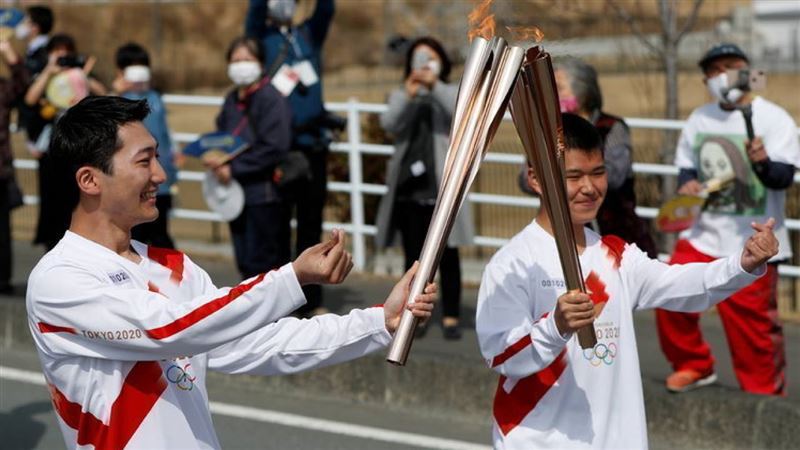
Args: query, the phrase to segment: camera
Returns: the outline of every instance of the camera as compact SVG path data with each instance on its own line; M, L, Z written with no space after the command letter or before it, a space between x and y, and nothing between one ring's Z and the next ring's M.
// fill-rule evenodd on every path
M762 90L766 88L766 78L764 70L753 68L748 68L744 69L730 69L726 71L729 82L730 88L737 88L745 91Z
M57 65L61 67L68 68L81 68L85 66L87 60L85 56L81 55L65 55L67 56L62 56L57 59Z

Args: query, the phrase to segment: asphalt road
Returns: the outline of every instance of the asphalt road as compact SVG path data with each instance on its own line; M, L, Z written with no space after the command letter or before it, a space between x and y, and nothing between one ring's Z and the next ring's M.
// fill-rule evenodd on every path
M214 423L222 449L352 449L405 450L425 448L476 450L489 448L490 426L413 415L355 403L289 396L266 395L229 381L217 382L212 381L209 390ZM37 358L33 353L3 349L0 364L0 439L2 448L10 450L63 448L64 444L46 388L35 377L39 372Z

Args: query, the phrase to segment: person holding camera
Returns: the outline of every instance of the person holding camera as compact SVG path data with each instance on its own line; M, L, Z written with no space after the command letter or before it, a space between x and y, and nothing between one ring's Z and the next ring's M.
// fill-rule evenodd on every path
M323 213L327 195L327 160L332 137L330 116L324 108L322 89L322 48L333 18L335 8L333 0L317 0L312 15L302 23L295 25L293 21L297 6L297 0L250 0L245 25L245 35L260 40L264 48L265 74L270 77L270 82L288 101L291 108L291 144L292 178L285 177L281 183L289 209L289 215L294 210L296 217L296 255L319 242L322 233ZM327 312L323 306L322 286L317 285L304 286L307 303L296 312L302 316L311 316Z
M47 250L52 249L63 236L69 225L71 212L66 208L63 196L63 180L59 178L59 173L48 153L53 124L68 107L90 94L105 95L106 89L100 82L89 75L95 60L78 54L74 39L66 34L56 34L51 37L46 46L48 58L47 64L35 78L25 94L24 103L37 113L37 129L35 143L28 151L39 161L38 179L39 185L39 215L34 243L44 245ZM49 86L55 82L59 84L59 88L48 91ZM28 128L29 137L33 137L32 128Z
M433 214L448 148L450 127L455 108L458 86L448 82L452 64L441 44L432 37L422 37L410 43L405 63L404 86L389 94L388 109L380 118L381 126L394 137L395 151L388 163L386 181L388 192L381 199L376 220L377 231L376 242L380 248L391 246L397 231L401 236L406 270L419 258ZM457 218L440 261L444 338L458 340L461 336L459 325L461 294L461 272L458 245L472 245L474 234L469 203L465 202Z
M227 52L228 74L235 87L226 97L216 121L217 129L240 137L250 144L248 149L228 163L220 165L219 160L207 159L206 164L213 169L218 180L225 185L233 178L241 184L245 198L243 212L229 224L238 268L243 279L280 267L290 260L290 217L283 193L279 189L276 168L285 158L288 153L291 140L291 114L287 100L282 96L263 73L263 48L258 40L246 37L238 37L231 43Z
M775 218L774 232L779 242L779 252L769 260L767 274L751 285L733 294L717 307L727 336L737 379L742 390L760 394L785 395L785 364L783 331L777 313L778 263L791 258L792 254L785 218L785 190L791 186L796 168L800 166L800 145L795 122L787 112L775 104L751 92L751 72L747 55L736 44L724 43L712 47L699 62L708 89L714 100L693 111L683 129L677 146L675 164L680 170L678 178L678 194L697 195L703 190L702 183L710 179L732 176L734 181L721 191L710 196L705 209L692 227L681 234L671 259L673 264L710 261L728 256L738 251L748 238L750 224L763 222L770 217ZM700 331L698 313L682 313L657 310L656 315L661 347L675 372L666 379L666 388L673 392L682 392L715 382L714 358Z

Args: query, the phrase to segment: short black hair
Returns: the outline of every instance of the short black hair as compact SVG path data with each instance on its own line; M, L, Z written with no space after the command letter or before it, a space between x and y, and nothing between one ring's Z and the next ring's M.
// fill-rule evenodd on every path
M408 77L412 69L412 59L414 51L419 45L425 45L434 50L441 60L441 70L439 75L439 79L444 82L448 82L449 76L451 71L452 65L451 61L441 43L433 37L426 36L417 39L408 45L408 49L406 53L406 57L404 73L404 79Z
M265 52L262 43L257 39L245 36L241 36L234 39L229 46L226 53L226 61L230 62L232 56L235 50L240 47L246 47L262 64L265 60Z
M603 152L602 138L594 125L580 116L569 113L562 113L562 122L565 150L577 150L589 153L596 151Z
M124 145L119 139L118 131L120 127L133 122L141 122L151 111L146 100L132 100L114 96L89 96L67 110L55 124L49 151L66 184L63 188L69 190L68 197L72 208L78 205L79 193L75 175L79 168L87 165L99 169L107 174L113 174L112 157Z
M49 34L52 30L54 20L52 10L46 6L37 5L27 8L27 14L32 23L36 24L41 34L44 35Z
M67 34L63 33L59 33L52 36L48 41L46 45L46 51L49 53L61 48L66 49L68 53L73 54L77 53L77 49L75 41L73 37Z
M150 67L150 59L147 50L142 46L136 43L130 42L116 49L115 61L118 69L123 70L129 66L140 65Z

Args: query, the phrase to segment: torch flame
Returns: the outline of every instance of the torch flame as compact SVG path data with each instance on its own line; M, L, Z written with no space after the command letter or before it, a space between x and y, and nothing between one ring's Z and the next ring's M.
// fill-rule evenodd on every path
M507 26L506 28L511 34L513 41L522 41L533 40L537 43L541 42L544 38L544 34L539 28L534 26L528 27L513 27Z
M468 14L468 22L471 28L468 34L468 39L471 41L474 37L479 36L488 40L494 36L496 27L494 17L494 15L489 13L489 10L494 0L483 0Z

